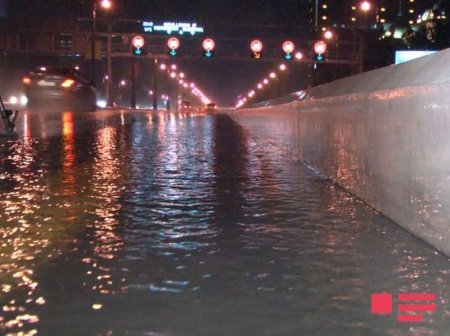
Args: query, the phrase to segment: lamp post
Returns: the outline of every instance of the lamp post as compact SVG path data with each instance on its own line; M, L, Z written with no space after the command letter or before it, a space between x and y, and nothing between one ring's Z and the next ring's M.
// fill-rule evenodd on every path
M360 9L364 14L364 21L365 19L364 25L364 27L367 31L369 28L369 24L368 15L372 8L372 4L368 1L362 1L360 4Z
M109 107L113 106L112 91L113 78L112 77L112 55L111 57L112 51L112 23L108 21L107 28L108 26L107 45L107 54L106 52L107 60L107 72L106 93L106 99L107 107Z
M130 108L135 109L136 109L136 71L135 66L136 68L135 60L134 56L132 59L131 68L131 93Z
M95 43L96 37L95 39L96 33L96 18L97 4L96 0L94 0L93 4L92 15L92 22L91 43L91 80L94 87L96 86L96 73L95 68L96 64L95 55Z
M156 57L154 60L154 69L153 88L153 93L154 91L153 100L153 110L157 110L158 106L157 105L157 92L158 94L157 87L157 77L158 61Z
M93 85L96 86L96 44L96 20L97 14L98 0L94 0L93 2L92 11L92 24L91 29L92 27L91 38L91 80ZM100 2L100 6L104 9L109 9L113 6L110 0L103 0Z

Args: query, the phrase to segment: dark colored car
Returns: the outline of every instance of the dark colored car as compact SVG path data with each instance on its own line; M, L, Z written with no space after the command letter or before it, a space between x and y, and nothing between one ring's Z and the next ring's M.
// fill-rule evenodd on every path
M53 108L61 109L65 108L77 111L94 111L96 108L96 92L94 87L91 82L84 77L78 70L70 68L40 67L30 72L27 76L22 79L25 86L25 93L28 99L28 106L32 107Z
M206 103L205 111L208 113L215 113L217 110L217 105L214 103L208 103L207 105Z
M181 103L180 108L180 109L184 111L188 111L192 110L192 105L190 101L183 100Z

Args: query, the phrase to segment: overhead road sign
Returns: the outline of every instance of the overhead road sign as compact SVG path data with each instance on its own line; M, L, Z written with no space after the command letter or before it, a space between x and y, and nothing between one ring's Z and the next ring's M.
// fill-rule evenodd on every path
M144 21L142 24L142 28L144 33L158 34L165 34L170 35L174 34L185 35L190 35L192 36L202 34L204 33L205 29L201 26L194 22L170 22L156 23L152 21Z

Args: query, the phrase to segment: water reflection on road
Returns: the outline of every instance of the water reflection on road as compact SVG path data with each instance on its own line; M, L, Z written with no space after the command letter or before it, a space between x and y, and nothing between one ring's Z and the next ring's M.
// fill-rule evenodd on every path
M0 192L1 329L4 333L84 335L248 335L442 335L450 329L450 267L447 259L317 175L287 157L281 149L251 134L227 117L163 112L99 111L85 114L66 112L49 114L25 112L21 115L18 141L0 142ZM370 315L370 293L375 292L414 292L436 292L438 311L425 315L425 324L397 324L395 315L382 317Z

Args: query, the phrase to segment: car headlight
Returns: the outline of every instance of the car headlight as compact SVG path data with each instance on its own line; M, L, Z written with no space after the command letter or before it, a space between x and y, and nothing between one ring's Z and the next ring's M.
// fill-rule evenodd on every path
M23 106L27 105L28 101L28 98L24 95L23 94L20 98L20 104Z
M15 96L11 96L9 99L9 103L14 105L18 103L18 98Z

